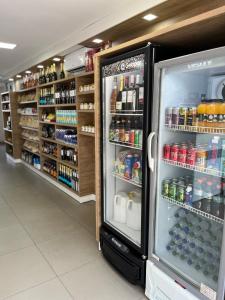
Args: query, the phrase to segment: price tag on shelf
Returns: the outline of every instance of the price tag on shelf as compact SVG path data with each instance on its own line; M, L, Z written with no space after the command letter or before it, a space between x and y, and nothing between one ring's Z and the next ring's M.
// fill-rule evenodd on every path
M202 283L201 282L200 291L203 295L205 295L208 299L212 300L216 300L216 296L218 294L212 289L206 285Z

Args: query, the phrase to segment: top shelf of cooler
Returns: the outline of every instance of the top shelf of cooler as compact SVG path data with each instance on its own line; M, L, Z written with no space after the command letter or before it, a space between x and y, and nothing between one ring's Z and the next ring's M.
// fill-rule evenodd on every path
M211 134L225 135L225 128L211 127L192 126L188 125L171 125L165 124L165 127L171 131L177 131L191 133Z

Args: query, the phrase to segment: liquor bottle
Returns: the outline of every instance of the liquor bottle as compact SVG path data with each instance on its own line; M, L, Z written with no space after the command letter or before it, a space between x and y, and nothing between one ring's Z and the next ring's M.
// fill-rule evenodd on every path
M53 68L52 77L52 81L56 81L57 79L57 75L56 68L55 64L53 64Z
M136 103L136 89L134 87L134 75L131 75L129 78L129 88L127 90L127 103L126 107L127 106L126 110L130 112L133 111L135 111Z
M118 92L117 79L118 78L114 77L113 82L113 89L112 89L110 101L111 105L111 112L116 112L116 104Z
M70 103L70 92L69 88L65 86L65 103Z
M65 92L63 84L61 87L61 90L60 97L61 95L60 100L60 104L64 104L65 102Z
M136 103L136 110L139 111L143 111L144 107L144 88L143 77L139 74L137 74L136 77L136 93L137 95L136 100L137 98Z
M122 74L120 77L120 86L119 91L117 95L116 106L116 110L117 112L121 112L122 110L122 94L124 86L124 78Z
M115 139L115 135L116 121L116 117L112 117L112 118L109 130L109 139L110 141L114 141Z
M75 103L75 81L74 80L70 82L70 88L69 93L70 101L68 102L73 103Z
M125 119L122 119L120 123L119 132L119 141L122 143L126 142L125 141Z
M42 74L42 84L45 84L46 82L46 72L44 68L43 67Z
M49 78L50 73L49 68L48 66L46 69L45 77L46 79L46 83L49 83L50 81L50 76Z
M42 70L40 68L39 73L39 84L42 84Z
M129 144L130 136L131 125L131 121L130 118L127 118L125 126L125 132L124 143Z
M60 79L64 79L65 77L64 67L63 62L59 65L61 66Z

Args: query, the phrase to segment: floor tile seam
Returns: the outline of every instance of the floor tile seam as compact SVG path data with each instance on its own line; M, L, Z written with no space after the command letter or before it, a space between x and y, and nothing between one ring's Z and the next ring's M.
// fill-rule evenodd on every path
M32 289L40 286L53 280L57 279L57 276L56 276L52 278L37 284L33 285L30 287L26 289L24 289L18 292L12 294L4 298L0 299L1 300L5 300L10 299L10 298L23 293Z
M30 245L19 248L15 250L10 251L6 253L2 253L2 255L0 252L0 258L4 256L12 254L23 250L29 248L36 246L33 244L34 245Z

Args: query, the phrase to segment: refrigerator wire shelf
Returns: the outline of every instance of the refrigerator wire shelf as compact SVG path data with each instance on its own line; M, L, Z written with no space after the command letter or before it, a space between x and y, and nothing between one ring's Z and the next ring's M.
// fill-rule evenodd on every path
M194 126L184 125L173 125L165 124L165 127L172 131L192 132L195 133L218 134L224 135L225 133L225 128L207 127Z
M166 196L161 195L163 196L161 197L170 203L176 205L180 207L182 207L196 214L204 217L211 220L221 224L225 223L223 222L225 221L213 215L207 213L203 211L197 209L184 203L182 203Z
M142 186L142 185L138 183L133 180L130 180L116 173L112 172L112 175L117 178L124 181L134 185L141 188Z
M109 140L109 143L115 145L116 146L120 146L134 149L138 150L142 150L142 148L141 147L137 147L131 144L118 142L113 141Z
M206 168L200 167L197 166L179 162L166 159L162 158L164 159L162 159L164 163L175 166L182 168L183 168L195 171L201 173L213 176L220 177L220 178L223 177L224 179L225 175L224 172L219 171Z

